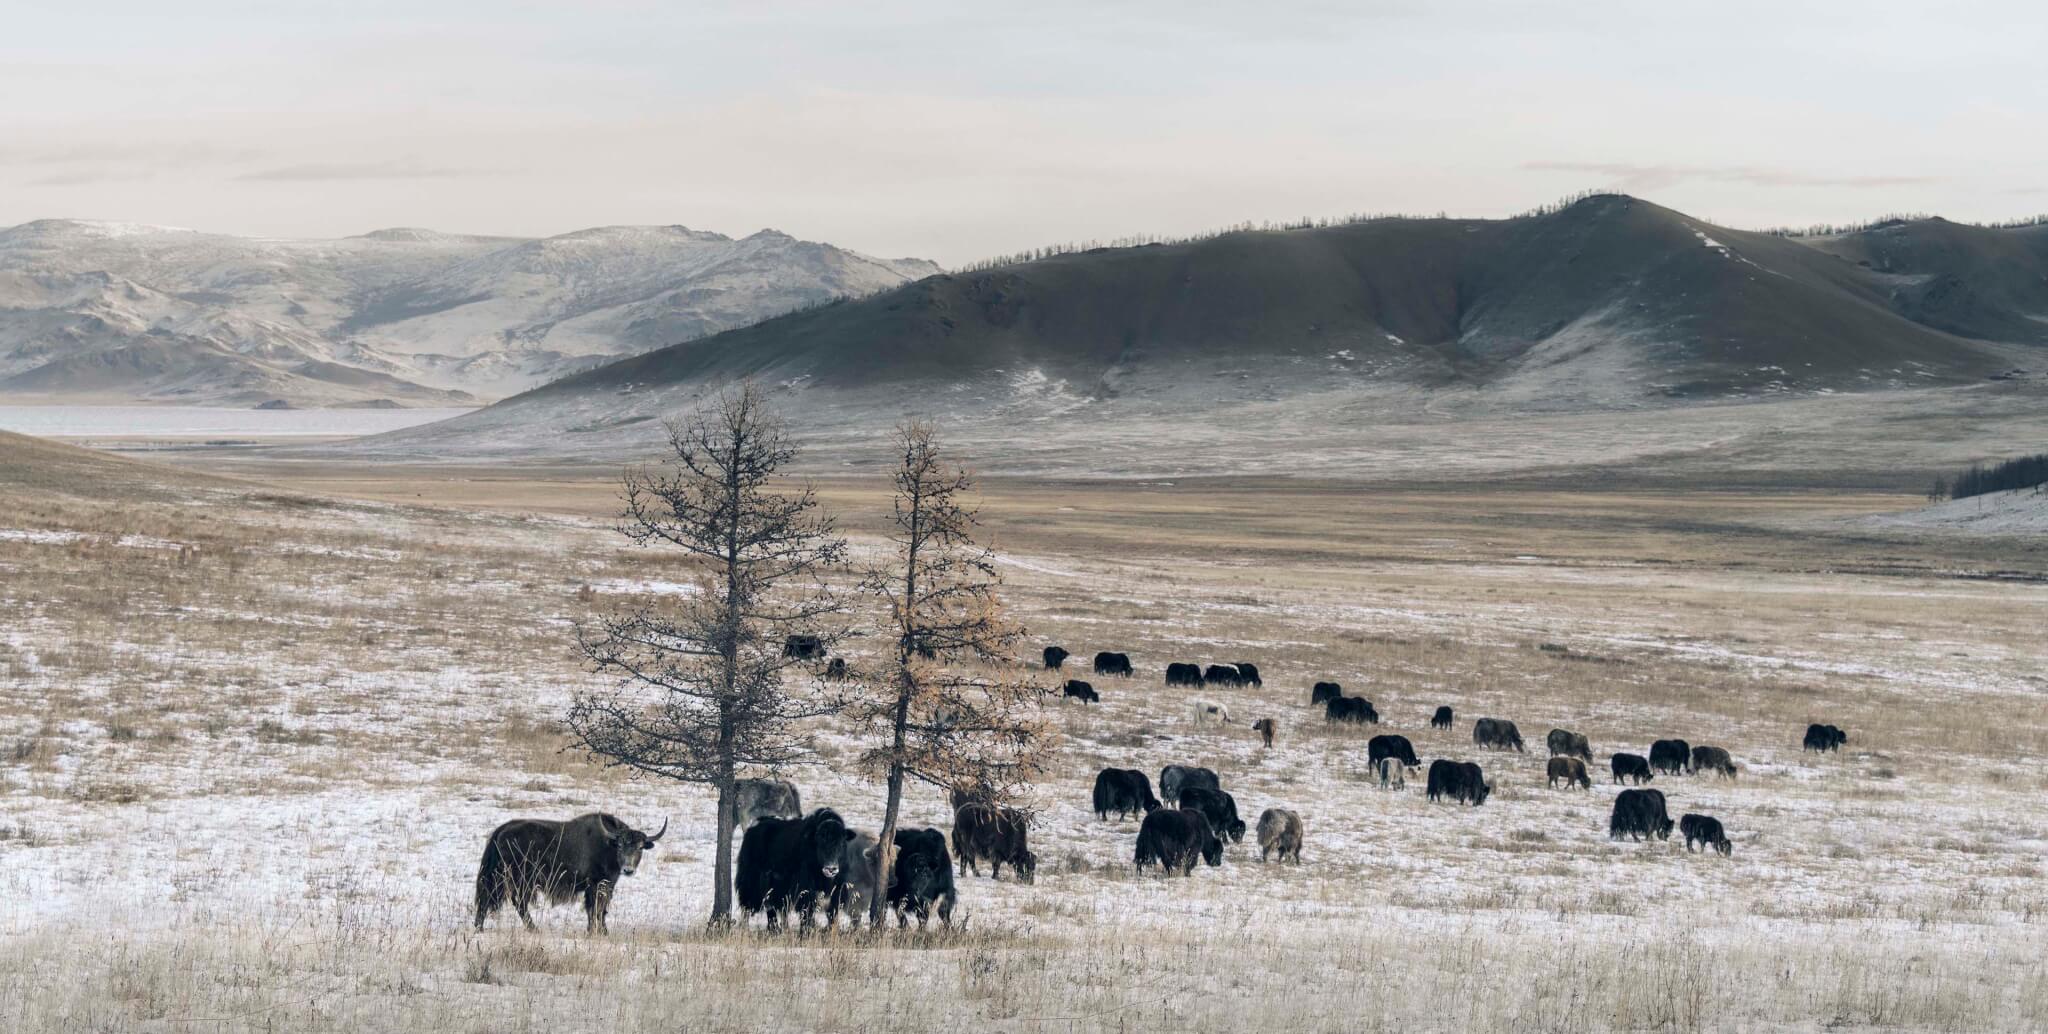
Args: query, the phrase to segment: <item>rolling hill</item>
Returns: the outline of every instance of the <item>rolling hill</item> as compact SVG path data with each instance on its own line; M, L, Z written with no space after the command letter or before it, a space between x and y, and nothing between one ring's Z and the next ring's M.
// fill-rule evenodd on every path
M462 405L511 394L556 376L658 346L748 324L791 309L900 284L937 268L920 260L880 260L768 230L741 239L675 226L602 227L538 240L393 229L340 240L253 239L133 224L46 220L0 230L0 396L44 400L339 405L384 401L415 405Z
M1631 197L1602 194L1547 214L1501 220L1381 219L1328 227L1230 233L1184 243L1086 251L970 273L932 276L890 291L768 320L577 373L469 416L363 444L402 451L608 453L647 446L663 417L736 378L757 378L783 391L799 424L842 437L867 435L905 413L931 413L995 436L1044 424L1086 423L1094 435L1129 421L1189 433L1212 421L1308 422L1318 428L1517 413L1582 413L1972 385L2034 366L2048 338L2048 290L2039 278L2048 228L1990 230L1931 221L1819 239L1731 231Z

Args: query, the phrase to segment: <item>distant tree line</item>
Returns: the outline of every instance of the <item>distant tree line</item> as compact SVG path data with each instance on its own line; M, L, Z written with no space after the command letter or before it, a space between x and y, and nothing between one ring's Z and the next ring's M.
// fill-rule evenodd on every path
M1766 228L1758 232L1776 236L1796 238L1831 236L1862 232L1939 217L1926 213L1893 213L1869 220L1843 223L1815 223L1801 227L1783 226ZM1989 229L2018 229L2048 224L2048 213L2031 216L1997 221L1981 222L1954 221L1964 225Z
M1929 500L1959 499L1999 492L2038 488L2048 483L2048 452L2004 461L1988 468L1979 463L1952 478L1938 477L1929 492Z

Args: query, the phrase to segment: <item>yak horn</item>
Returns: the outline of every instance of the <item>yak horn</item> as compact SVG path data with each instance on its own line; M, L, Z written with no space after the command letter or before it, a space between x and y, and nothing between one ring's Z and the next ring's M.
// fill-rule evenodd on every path
M669 821L665 818L660 831L648 838L650 842L658 841L665 833Z

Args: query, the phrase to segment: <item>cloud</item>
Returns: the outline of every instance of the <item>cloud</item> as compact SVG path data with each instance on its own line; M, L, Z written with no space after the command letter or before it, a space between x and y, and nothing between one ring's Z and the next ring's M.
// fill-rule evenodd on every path
M501 170L426 165L410 159L358 163L311 163L277 167L246 173L235 178L244 181L307 182L442 179L454 179L501 174Z
M1757 187L1881 188L1931 184L1939 181L1937 177L1888 175L1878 176L1822 176L1762 166L1723 166L1540 161L1524 163L1521 168L1534 171L1555 171L1592 174L1610 178L1616 186L1626 190L1646 191L1667 189L1681 183L1696 180L1737 183Z

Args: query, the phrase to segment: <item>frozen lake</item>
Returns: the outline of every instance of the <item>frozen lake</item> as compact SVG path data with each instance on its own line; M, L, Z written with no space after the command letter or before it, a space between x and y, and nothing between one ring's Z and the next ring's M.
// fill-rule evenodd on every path
M166 406L0 406L0 430L54 438L253 439L353 437L381 433L458 416L473 411L466 408L269 410Z

